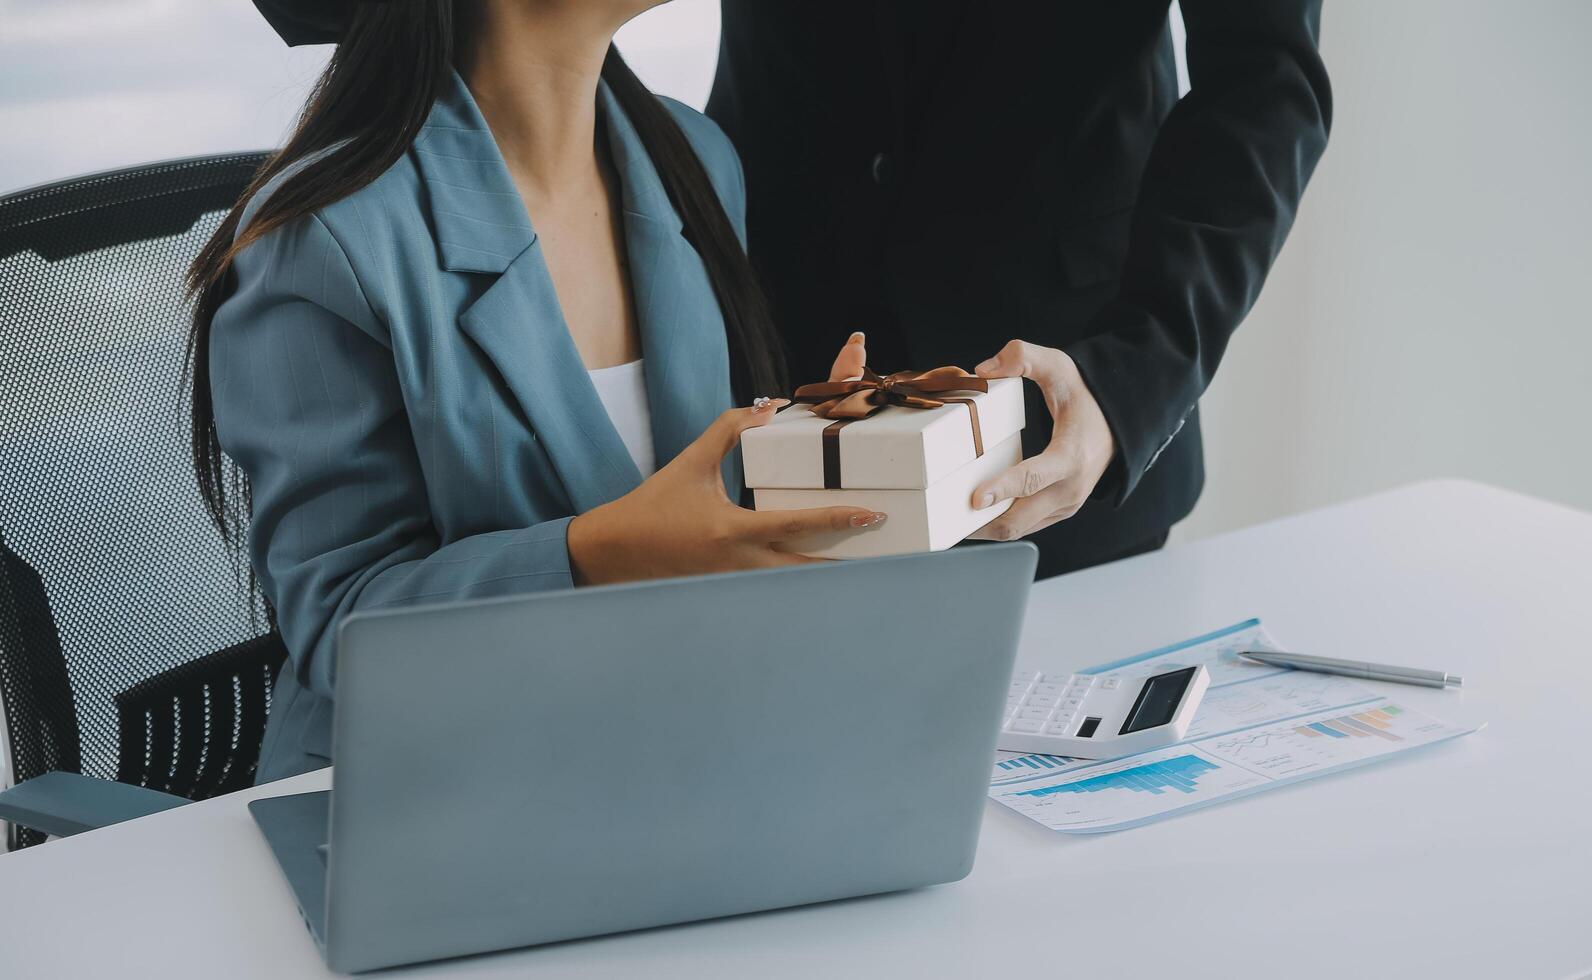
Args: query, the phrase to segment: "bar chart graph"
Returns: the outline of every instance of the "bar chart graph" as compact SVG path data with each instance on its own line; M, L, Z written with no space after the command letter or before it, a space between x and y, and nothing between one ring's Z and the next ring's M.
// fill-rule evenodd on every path
M1308 738L1328 737L1333 738L1352 738L1375 737L1390 741L1402 741L1403 737L1390 731L1402 709L1395 705L1388 704L1374 709L1315 722L1294 727L1294 731Z
M1063 757L1038 754L1034 754L997 762L997 769L1015 773L1020 773L1060 769L1066 765L1067 760Z
M1200 776L1218 769L1216 764L1196 755L1185 754L1104 774L1020 792L1022 796L1041 797L1065 793L1092 793L1111 790L1122 790L1160 795L1171 789L1186 794L1194 794Z
M1372 704L1351 706L1203 740L1197 744L1212 758L1278 779L1295 777L1326 771L1420 745L1455 732L1454 728L1384 700Z
M1001 759L997 759L991 773L991 788L1007 788L1062 774L1089 765L1086 761L1060 756L1036 753Z
M1071 762L1066 769L1033 776L990 791L1000 803L1053 829L1086 833L1120 829L1182 809L1202 805L1264 784L1267 778L1190 745L1179 745L1108 763Z

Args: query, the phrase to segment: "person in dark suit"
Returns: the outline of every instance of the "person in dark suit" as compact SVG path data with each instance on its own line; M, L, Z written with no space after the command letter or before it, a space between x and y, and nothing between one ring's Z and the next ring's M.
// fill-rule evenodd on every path
M969 0L724 0L719 69L708 110L740 151L748 180L749 252L772 297L797 381L824 379L835 348L854 330L866 330L869 361L880 370L973 363L981 375L1030 377L1026 461L974 494L1020 498L982 537L1033 536L1042 549L1040 575L1051 575L1159 547L1173 523L1190 513L1204 482L1197 406L1235 329L1255 301L1329 135L1332 95L1318 48L1320 0L1182 0L1190 91L1179 99L1167 0L1121 0L1111 3L974 3Z

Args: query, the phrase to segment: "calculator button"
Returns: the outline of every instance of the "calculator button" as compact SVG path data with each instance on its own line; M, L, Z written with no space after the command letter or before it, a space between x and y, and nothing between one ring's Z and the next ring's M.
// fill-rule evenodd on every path
M1035 685L1032 693L1036 694L1051 695L1060 695L1063 691L1063 686L1059 684L1049 683L1040 683Z
M1060 702L1060 706L1069 710L1078 708L1081 704L1081 699L1074 697L1064 699Z
M1069 724L1053 724L1046 729L1046 734L1053 736L1065 736L1068 734Z
M1041 725L1039 721L1019 720L1010 724L1010 730L1023 733L1038 733L1041 729Z
M1030 707L1053 707L1058 703L1058 699L1054 696L1050 695L1040 695L1036 694L1028 697L1024 703Z
M1042 708L1025 708L1020 713L1019 717L1025 720L1044 720L1049 716L1049 712Z
M1112 690L1118 688L1120 684L1120 678L1110 677L1103 680L1100 686L1106 690Z
M1095 681L1094 677L1090 675L1075 675L1071 680L1071 685L1075 687L1086 688L1092 687Z

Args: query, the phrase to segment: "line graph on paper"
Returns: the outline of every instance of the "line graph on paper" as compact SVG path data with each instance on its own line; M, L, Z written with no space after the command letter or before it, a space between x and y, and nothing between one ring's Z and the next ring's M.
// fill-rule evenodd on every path
M1209 690L1201 704L1188 734L1187 739L1197 739L1323 710L1370 702L1377 697L1375 692L1351 680L1329 675L1290 670Z
M1246 650L1275 650L1280 649L1272 642L1259 621L1236 626L1204 640L1174 647L1133 660L1090 670L1091 673L1114 674L1126 677L1142 677L1202 663L1207 669L1212 690L1231 684L1247 681L1288 670L1243 659L1239 654Z

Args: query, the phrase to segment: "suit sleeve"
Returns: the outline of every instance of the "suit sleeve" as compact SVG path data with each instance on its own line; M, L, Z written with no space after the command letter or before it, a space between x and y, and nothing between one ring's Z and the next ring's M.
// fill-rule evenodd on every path
M1182 0L1191 91L1173 108L1158 134L1142 180L1118 295L1096 317L1090 337L1067 348L1107 417L1117 444L1117 456L1099 491L1121 504L1177 433L1210 382L1233 331L1252 306L1291 225L1306 183L1326 145L1331 116L1330 84L1318 52L1320 0Z
M372 310L342 250L320 218L310 216L247 247L235 262L237 289L215 314L211 343L212 389L217 430L224 449L251 480L250 552L262 589L272 605L300 682L323 696L331 696L335 677L334 639L337 622L352 610L572 587L564 519L439 543L385 328Z

